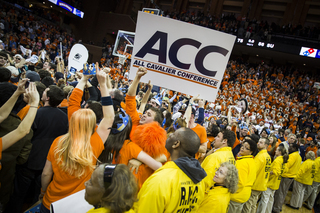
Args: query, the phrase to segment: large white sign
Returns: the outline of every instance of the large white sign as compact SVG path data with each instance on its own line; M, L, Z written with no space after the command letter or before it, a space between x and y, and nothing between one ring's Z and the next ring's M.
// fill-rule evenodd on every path
M140 80L144 82L151 80L152 84L160 86L191 95L195 96L200 94L200 98L211 101L215 100L228 61L236 38L235 36L224 33L203 27L164 17L153 15L147 13L139 12L135 35L133 54L130 71L129 78L133 79L139 66L143 66L147 68L149 72Z

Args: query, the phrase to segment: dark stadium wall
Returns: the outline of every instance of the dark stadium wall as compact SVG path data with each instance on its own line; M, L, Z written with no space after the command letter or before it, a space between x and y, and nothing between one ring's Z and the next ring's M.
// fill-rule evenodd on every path
M134 32L135 28L135 23L129 15L131 11L130 5L132 5L132 1L128 0L112 1L114 0L98 0L94 1L84 1L83 4L84 12L85 14L83 19L75 18L69 22L77 39L81 39L85 44L88 41L92 41L99 46L105 36L111 43L114 42L118 30L124 30Z

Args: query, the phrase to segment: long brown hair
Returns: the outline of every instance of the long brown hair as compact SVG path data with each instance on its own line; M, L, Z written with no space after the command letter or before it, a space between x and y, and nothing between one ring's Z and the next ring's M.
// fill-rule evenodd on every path
M283 164L287 163L289 156L287 152L287 151L284 146L279 146L278 148L280 152L283 157Z

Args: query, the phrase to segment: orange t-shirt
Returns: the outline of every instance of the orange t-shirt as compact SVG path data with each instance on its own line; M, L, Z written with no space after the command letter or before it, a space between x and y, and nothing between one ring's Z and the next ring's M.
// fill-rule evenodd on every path
M289 127L289 129L292 129L292 133L295 134L296 134L296 130L297 126L295 124L295 127L292 123Z
M29 109L30 109L30 105L26 105L25 107L20 110L17 114L20 118L22 121L24 119L27 114ZM38 106L38 110L40 107L41 106Z
M211 149L211 144L215 139L215 137L211 136L207 136L208 140L207 147L207 149Z
M66 99L62 99L64 100L60 103L60 107L68 107L68 100Z
M308 151L313 151L315 154L316 159L317 157L317 150L318 150L316 146L313 148L310 146L306 149L306 153L310 152Z
M69 98L68 113L68 120L70 120L73 113L80 109L81 109L81 104L83 93L82 89L76 88L72 91L72 93Z
M137 126L139 125L140 117L137 111L136 106L136 101L135 96L132 96L126 95L125 99L126 105L126 113L131 117L132 123L132 129L130 134L130 138L132 138L133 134L134 133Z
M114 154L112 163L115 164L123 164L128 165L129 160L133 159L137 159L137 158L141 151L143 151L137 144L132 142L129 140L125 140L122 147L119 152L119 155L117 161L115 160L115 156Z
M30 105L26 105L25 107L20 110L17 114L20 118L22 121L24 118L27 114L30 107Z
M198 135L200 139L200 143L202 144L207 142L208 141L207 136L206 129L202 126L198 124L193 128L191 129ZM195 158L198 159L199 157L199 153L198 151L195 155Z
M47 160L51 162L54 175L53 174L53 179L48 186L42 202L44 206L48 209L50 209L50 205L54 202L84 189L85 189L84 183L90 179L93 172L94 171L87 168L86 173L80 178L69 174L63 171L57 163L54 154L56 148L61 137L61 136L54 140L48 153ZM96 165L97 159L100 155L104 149L104 144L97 132L93 132L95 133L91 136L90 143L92 147L92 151L94 156L92 160L92 165Z
M239 143L240 145L240 142L238 138L237 139L236 129L237 127L236 126L232 126L231 128L231 132L232 131L235 133L236 137L235 143L234 144L232 148L233 150Z

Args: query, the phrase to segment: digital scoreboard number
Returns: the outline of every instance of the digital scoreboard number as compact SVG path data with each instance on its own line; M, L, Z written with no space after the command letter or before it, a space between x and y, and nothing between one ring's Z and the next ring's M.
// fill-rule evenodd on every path
M161 10L157 9L149 8L143 8L142 12L144 12L156 15L162 15L162 14Z
M274 45L276 44L262 41L256 41L253 39L249 39L237 38L236 41L236 43L243 44L247 46L257 47L264 48L272 49L276 46Z

